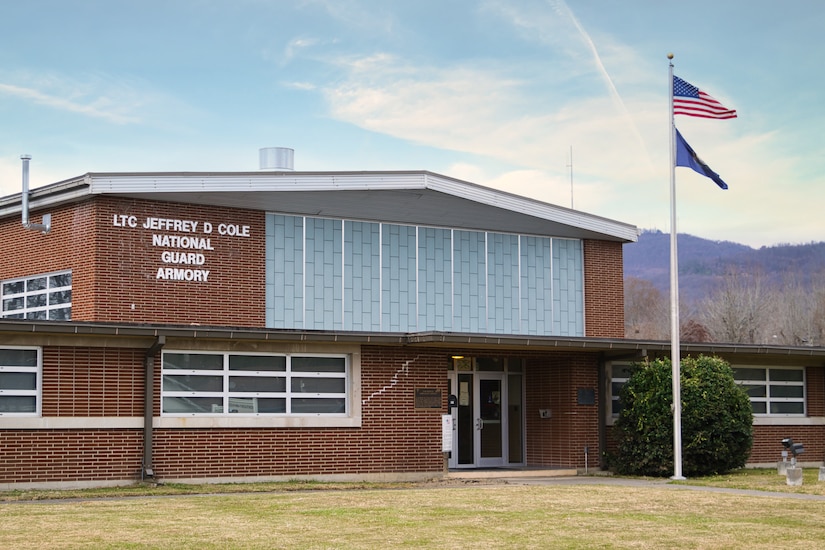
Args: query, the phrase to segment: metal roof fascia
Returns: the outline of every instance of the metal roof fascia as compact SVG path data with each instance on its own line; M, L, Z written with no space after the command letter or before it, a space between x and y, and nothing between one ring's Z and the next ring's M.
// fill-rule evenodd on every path
M299 173L273 173L263 172L261 173L146 173L124 174L91 174L91 192L96 194L113 193L157 192L228 192L251 191L315 191L354 190L401 190L425 188L425 172L355 172L315 173L311 172Z
M458 180L449 179L435 174L429 174L427 188L492 206L499 207L531 216L621 238L635 243L638 239L638 232L636 226L547 203L526 197ZM472 189L472 194L466 192L467 187Z
M90 193L182 192L307 191L362 190L406 190L427 189L486 205L524 214L533 217L611 236L630 242L638 241L638 229L632 225L546 203L533 199L424 171L411 172L273 173L170 173L90 174Z
M47 207L84 198L89 194L89 179L85 176L80 177L51 184L30 190L29 206L31 210ZM22 206L22 192L0 198L0 218L20 213Z
M169 338L233 340L238 339L270 341L299 340L309 342L331 342L415 346L440 345L444 346L488 348L492 346L506 348L516 347L538 349L549 348L590 351L631 350L670 351L670 342L604 338L504 335L440 332L436 331L413 333L366 333L342 331L304 331L226 327L190 327L170 325L127 325L123 324L0 319L0 333L55 335L73 334L86 336L115 337L153 337L164 335ZM721 353L735 355L775 355L779 357L793 356L825 359L825 347L787 347L750 344L690 343L683 346L683 352Z

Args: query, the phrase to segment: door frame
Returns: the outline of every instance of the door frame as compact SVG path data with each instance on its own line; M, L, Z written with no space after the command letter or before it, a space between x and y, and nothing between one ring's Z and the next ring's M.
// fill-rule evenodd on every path
M508 452L508 420L507 377L506 372L492 371L474 372L474 394L476 398L474 404L474 416L476 420L474 444L474 462L476 466L481 468L490 467L502 467L507 464ZM499 428L499 440L500 456L494 457L482 457L482 439L484 435L484 429L485 421L482 416L481 382L490 380L499 381L499 400L498 404L499 417L497 421ZM488 421L488 426L496 421ZM492 430L488 428L487 434Z
M458 406L449 411L453 418L452 451L448 460L448 468L455 469L490 468L522 465L524 462L511 464L509 460L509 427L510 423L509 390L510 377L506 371L468 371L448 371L448 376L450 387L450 392L455 395L459 404L461 399L458 385L459 375L472 375L472 387L470 395L472 400L472 422L471 433L466 433L468 428L461 429L458 419ZM481 380L498 380L500 384L500 417L501 457L481 457L481 405L479 397ZM460 464L458 459L460 438L467 437L472 437L473 458L472 463ZM522 456L525 436L523 428L520 443L522 447ZM524 425L523 418L518 419ZM524 409L522 402L520 411ZM522 389L524 382L521 377ZM523 411L518 416L523 417ZM521 394L523 399L523 390Z

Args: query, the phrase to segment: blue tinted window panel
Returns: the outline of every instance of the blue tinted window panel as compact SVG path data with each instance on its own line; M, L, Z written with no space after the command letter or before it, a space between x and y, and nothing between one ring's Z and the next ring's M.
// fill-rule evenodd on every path
M298 217L271 214L267 216L266 255L266 325L271 328L303 328L303 275L304 271L303 252L303 217Z
M485 332L487 328L486 323L486 256L485 233L469 231L453 231L453 297L454 301L453 312L453 330L463 332Z
M490 332L511 334L520 333L519 268L519 243L518 236L509 234L488 233L487 238L488 247L487 266L488 295L487 306L487 325Z
M423 227L419 231L419 279L418 300L419 330L435 330L440 331L451 330L452 324L452 264L451 259L452 241L451 230Z
M394 332L408 332L417 330L416 292L417 262L416 227L402 225L382 224L382 330Z
M533 335L552 335L552 306L551 239L542 237L522 236L521 257L521 320L521 333Z
M305 329L343 329L343 263L342 221L322 218L306 218L306 290Z
M344 330L380 331L380 225L376 223L345 221L344 296Z
M560 239L553 239L552 243L553 249L553 326L554 334L562 336L584 336L583 285L583 258L581 241Z

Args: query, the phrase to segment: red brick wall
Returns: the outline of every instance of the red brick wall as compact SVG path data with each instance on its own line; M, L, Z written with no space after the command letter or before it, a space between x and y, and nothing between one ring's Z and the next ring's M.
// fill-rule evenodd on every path
M443 468L441 448L441 415L447 412L447 368L452 350L363 346L361 360L362 427L358 428L286 428L156 429L154 435L154 467L158 478L175 478L436 472ZM464 355L525 357L526 464L533 466L584 468L584 445L590 448L588 467L597 468L599 412L598 355L590 353L463 351ZM139 479L143 449L141 429L0 429L0 483ZM137 348L45 346L43 353L43 417L142 417L143 395L143 350ZM801 461L820 462L825 452L825 428L818 426L756 426L752 463L774 463L781 455L781 438L790 437L806 445ZM809 414L819 416L823 411L825 369L813 366L807 370ZM434 410L415 410L414 401L415 388L434 388L442 390L442 408ZM578 389L594 389L595 405L578 404ZM551 409L552 418L539 418L539 409ZM156 365L156 392L160 390L160 361ZM159 414L159 398L155 399L155 415Z
M42 413L44 417L137 417L143 416L144 383L143 360L145 350L116 348L56 347L44 347L43 352Z
M598 450L599 402L601 394L598 384L598 356L594 354L568 355L563 354L552 354L528 360L526 386L526 430L527 464L532 466L585 468L584 446L589 446L588 466L593 469L598 466ZM595 401L593 405L578 405L578 389L594 389ZM551 409L551 418L540 419L539 409Z
M0 483L25 483L111 481L136 480L140 478L143 445L142 430L89 429L85 430L0 430Z
M589 240L583 242L584 250L584 284L585 306L585 337L624 337L624 301L622 244L617 242Z
M104 198L97 205L96 219L98 231L97 246L99 260L96 278L96 319L111 322L130 322L260 327L265 325L265 263L262 258L265 247L265 212L148 201ZM139 226L148 218L163 218L198 221L197 231L189 233L113 226L114 216L135 216ZM152 234L209 238L212 250L153 247ZM158 268L189 268L209 270L208 281L202 282L157 279ZM160 261L163 251L203 253L206 261L204 265L167 264ZM221 223L249 227L249 237L218 235L218 228ZM204 222L212 223L213 231L207 234L202 229Z
M825 455L825 431L821 425L815 426L754 426L754 445L748 462L754 464L772 464L782 459L781 453L784 449L781 443L782 439L790 437L796 442L804 444L805 452L798 457L799 462L812 462L821 464Z
M747 462L751 464L770 464L781 460L782 445L780 440L789 437L805 445L805 453L799 457L799 462L821 462L825 457L825 426L819 425L755 425L753 429L753 447ZM825 417L825 368L819 367L807 367L806 372L806 408L808 417ZM612 428L608 427L607 432L608 439L607 444L609 451L615 452L617 448L615 439L612 435ZM789 418L787 422L794 422L794 418Z
M154 429L154 475L164 478L438 472L444 468L441 447L441 415L446 413L448 352L367 346L362 349L361 368L362 427L358 428L286 428ZM0 430L0 483L29 482L55 482L139 479L143 450L141 429ZM44 417L142 416L143 397L142 350L125 349L45 347L44 352L43 397ZM442 390L442 408L432 410L415 410L414 388L434 388ZM156 363L156 392L160 391L160 362ZM155 399L155 415L159 414L159 397Z
M825 368L821 367L806 367L806 408L808 416L819 417L825 416Z
M0 483L23 483L122 480L139 479L143 452L143 437L141 429L58 429L12 430L0 429ZM143 350L119 348L57 347L45 346L43 350L42 417L141 417L143 413Z
M0 256L0 279L9 279L38 274L71 269L73 273L73 314L82 316L91 312L94 271L94 260L95 220L91 200L77 205L67 205L46 210L30 211L30 219L39 224L43 213L52 214L51 231L45 235L37 231L24 229L19 217L0 219L0 241L3 247Z
M446 413L447 382L446 369L449 356L447 352L364 346L362 350L362 428L155 430L155 474L162 478L351 474L437 472L443 470L443 455L441 451L441 415ZM414 391L416 387L441 389L443 398L442 408L437 410L414 410Z
M46 235L23 229L19 219L7 219L0 222L0 238L5 246L0 261L0 280L67 269L72 269L72 319L82 321L152 323L261 327L265 325L265 264L263 257L265 246L265 212L140 200L96 197L77 204L49 210L52 215L52 231ZM211 251L153 246L152 234L202 237L210 239ZM192 233L145 229L140 226L150 217L199 221L198 231ZM207 282L164 280L156 278L158 267L209 269ZM167 264L160 259L163 251L204 253L205 265ZM249 237L218 235L220 223L249 227ZM133 216L139 227L133 228L113 225L116 216ZM205 221L213 224L213 233L207 234L201 230ZM42 212L32 212L32 219L39 220Z

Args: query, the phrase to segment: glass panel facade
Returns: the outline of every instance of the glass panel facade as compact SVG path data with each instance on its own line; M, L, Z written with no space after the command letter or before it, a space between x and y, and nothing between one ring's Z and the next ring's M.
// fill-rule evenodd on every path
M2 395L0 398L0 413L36 413L37 402L37 398L33 396L16 396Z
M36 385L37 375L33 372L8 372L0 371L0 390L37 390Z
M229 358L229 369L237 371L265 371L284 372L286 369L286 357L282 356L259 356L253 355L249 356L239 355L231 355Z
M270 328L401 332L442 331L563 336L584 336L583 246L580 240L360 221L270 214L266 217L266 325Z
M200 354L180 353L169 353L164 355L164 361L163 368L166 370L174 369L193 370L223 370L223 355Z

